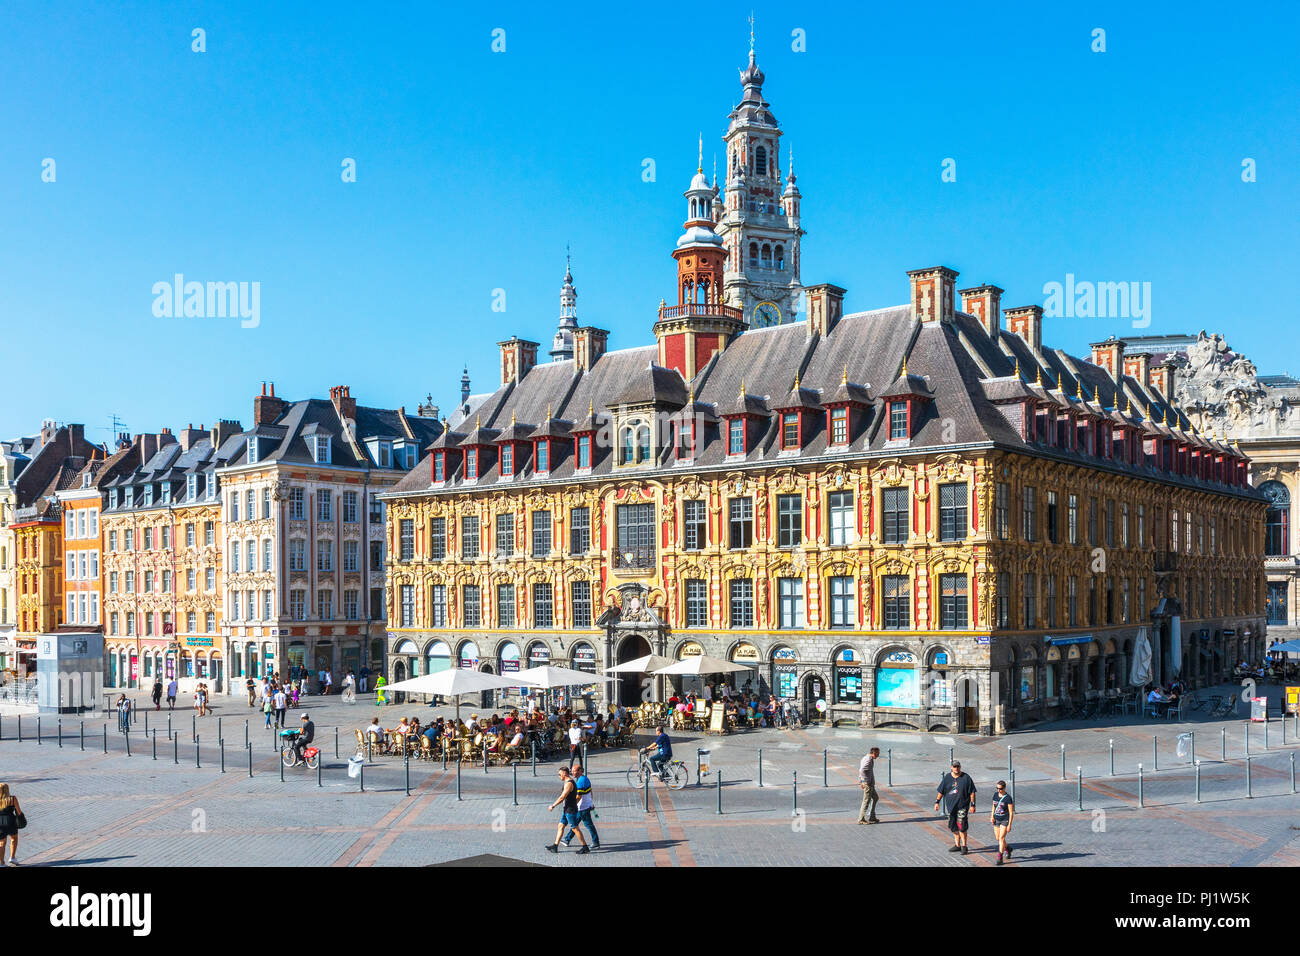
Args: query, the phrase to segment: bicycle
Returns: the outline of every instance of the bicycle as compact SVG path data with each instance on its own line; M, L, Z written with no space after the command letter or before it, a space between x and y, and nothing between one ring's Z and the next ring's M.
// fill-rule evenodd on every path
M286 730L281 732L281 736L286 740L281 755L282 762L287 769L291 769L301 763L305 764L309 769L314 770L318 768L320 751L314 746L305 747L303 758L300 760L293 745L300 733L295 730Z
M1196 691L1192 690L1185 693L1183 698L1185 707L1194 710L1198 710L1205 706L1205 702Z
M629 785L639 789L645 786L647 777L657 777L672 791L682 790L689 781L689 772L684 762L677 760L668 760L663 763L663 769L656 773L651 766L649 756L642 755L637 766L627 771L627 780Z

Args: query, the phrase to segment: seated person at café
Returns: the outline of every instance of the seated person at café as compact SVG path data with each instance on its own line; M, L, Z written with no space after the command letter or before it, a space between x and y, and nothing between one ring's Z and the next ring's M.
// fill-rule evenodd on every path
M428 739L432 743L436 743L442 729L440 719L439 722L431 723L422 731L422 735Z
M479 715L471 713L470 720L467 725L467 732L472 733L478 732L479 728Z
M749 716L751 720L756 726L759 724L761 716L757 700L752 698L749 702Z
M402 717L397 727L393 728L393 732L403 734L409 734L411 730L409 719L405 717Z
M670 708L676 709L678 704L681 703L681 699L676 691L673 692L667 702L667 703Z
M410 725L409 732L414 735L418 735L421 731L421 725L418 717L413 717L410 721Z
M604 742L607 738L608 734L607 728L601 715L597 714L595 721L595 725L592 732L593 736Z
M368 735L381 738L385 735L385 729L381 726L379 717L373 717L371 723L366 729Z

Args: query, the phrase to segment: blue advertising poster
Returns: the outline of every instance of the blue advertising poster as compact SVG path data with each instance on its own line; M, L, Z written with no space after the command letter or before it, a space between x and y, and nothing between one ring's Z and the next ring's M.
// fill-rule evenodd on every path
M879 668L876 673L876 707L914 708L919 707L919 674L917 670L908 668Z

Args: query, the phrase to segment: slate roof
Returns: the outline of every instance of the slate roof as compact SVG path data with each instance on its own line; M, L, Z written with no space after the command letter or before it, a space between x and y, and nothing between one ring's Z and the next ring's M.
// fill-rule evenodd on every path
M1020 337L1001 329L992 337L977 318L959 312L951 323L918 323L906 305L844 315L827 335L810 334L806 321L746 331L710 360L690 383L659 365L656 344L604 353L587 372L570 359L534 366L517 382L507 383L475 403L473 416L484 438L509 434L510 421L546 423L548 409L554 419L573 423L571 432L598 431L622 405L645 404L675 421L697 411L703 425L692 468L703 469L804 459L888 455L957 446L1000 446L1055 458L1084 456L1022 438L998 404L1033 399L1150 429L1145 410L1150 402L1152 419L1161 420L1168 405L1159 394L1126 375L1117 383L1106 370L1059 350L1030 348ZM614 474L642 475L675 466L672 442L666 436L658 443L656 461L646 466L615 467L613 442L593 442L591 468L576 475L571 437L553 443L549 472L536 477L529 461L516 461L511 484L530 479L557 481ZM451 455L448 480L434 487L427 457L387 495L490 488L499 478L494 454L484 457L480 477L466 486L459 455ZM920 394L929 400L917 404L913 434L905 443L887 441L885 400L891 393ZM848 447L828 447L824 402L853 401ZM756 417L742 462L726 455L725 416L745 413ZM777 408L803 409L802 447L795 451L779 449ZM1169 408L1170 428L1181 428L1191 443L1215 448L1204 436L1191 436L1189 420L1178 409ZM1089 459L1097 467L1146 473L1144 466ZM1159 479L1196 485L1197 479L1159 474ZM1250 490L1213 486L1223 491L1250 494Z

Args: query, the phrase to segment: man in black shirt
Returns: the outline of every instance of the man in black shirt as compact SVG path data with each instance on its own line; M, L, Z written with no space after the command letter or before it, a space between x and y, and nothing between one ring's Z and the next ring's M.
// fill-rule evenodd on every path
M976 809L976 788L971 777L961 771L960 761L954 761L951 766L951 772L944 775L939 782L934 808L937 812L943 800L948 816L948 826L954 837L954 846L949 848L949 852L968 853L967 841L968 815Z
M301 713L301 729L298 735L294 740L293 747L298 759L303 761L306 749L314 740L314 724L307 713Z

